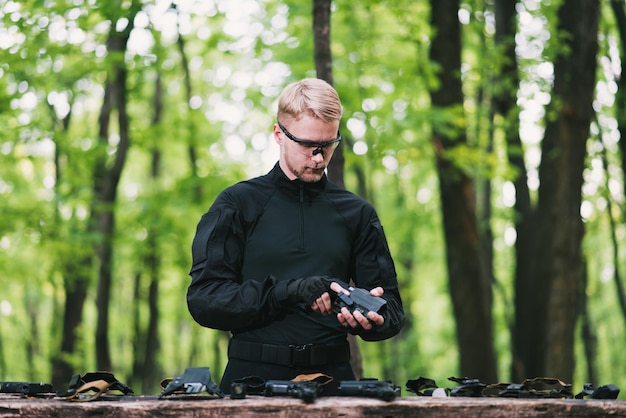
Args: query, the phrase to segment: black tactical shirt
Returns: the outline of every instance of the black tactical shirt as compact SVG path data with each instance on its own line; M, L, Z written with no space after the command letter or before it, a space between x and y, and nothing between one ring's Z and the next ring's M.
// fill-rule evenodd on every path
M394 265L383 230L374 208L368 202L328 181L325 176L317 183L306 183L299 180L289 180L277 164L268 174L236 184L224 190L199 222L192 247L193 264L190 273L192 279L187 296L189 310L196 321L206 327L231 331L235 339L283 345L315 344L345 341L347 331L333 315L324 316L309 309L285 309L276 299L275 289L278 283L296 278L324 275L347 282L352 279L357 287L368 289L383 286L387 307L384 324L367 331L361 329L354 331L366 340L382 340L397 334L405 321Z

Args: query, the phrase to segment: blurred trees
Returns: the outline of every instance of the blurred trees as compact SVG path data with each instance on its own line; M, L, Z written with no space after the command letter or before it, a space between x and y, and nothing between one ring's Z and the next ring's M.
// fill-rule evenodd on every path
M618 370L625 324L605 320L619 314L619 302L611 283L625 256L616 244L624 233L622 220L624 188L620 131L624 130L621 68L624 3L580 0L576 7L530 0L385 2L269 1L60 1L53 3L0 1L0 289L0 380L68 380L71 374L106 368L144 392L158 392L158 380L192 365L209 365L218 380L225 361L227 335L198 327L188 315L185 300L190 246L197 221L223 186L269 170L277 156L270 136L277 96L287 82L307 76L330 77L344 101L343 144L332 175L375 204L382 219L397 266L408 317L406 328L395 339L373 344L359 342L365 375L402 381L422 375L440 380L461 373L488 380L516 380L544 373L580 384L594 379L582 364L596 364L598 384L625 381ZM576 322L581 290L586 295L585 315L597 341L595 350L584 351ZM325 48L324 27L315 11L329 13L333 31Z
M556 36L561 40L555 53L552 99L547 111L545 134L541 146L541 163L539 169L539 186L537 204L532 216L533 221L531 249L527 258L518 257L518 262L530 264L528 275L517 277L516 307L519 313L516 324L521 324L517 338L521 355L518 359L522 367L519 376L546 374L572 382L574 367L574 338L578 307L578 290L583 274L581 248L584 231L580 210L582 198L582 186L590 124L593 118L593 102L596 79L596 68L598 45L596 37L589 35L597 33L600 4L596 1L581 1L576 4L569 2L557 10Z
M468 145L467 134L463 128L466 124L463 106L463 88L461 76L462 49L461 26L457 16L449 11L459 9L461 3L457 0L433 1L431 3L431 22L434 33L430 47L430 57L437 70L437 80L431 90L432 110L457 118L453 121L445 117L441 123L433 123L433 143L436 158L446 250L446 262L454 314L456 321L456 332L460 355L460 373L464 376L472 376L486 382L497 381L496 361L493 344L492 299L491 282L486 268L488 261L482 251L476 209L476 193L473 180L469 173L463 171L448 154L453 153L456 148Z

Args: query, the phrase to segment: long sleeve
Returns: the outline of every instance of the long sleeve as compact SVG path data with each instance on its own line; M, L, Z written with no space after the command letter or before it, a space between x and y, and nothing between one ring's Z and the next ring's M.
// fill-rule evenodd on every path
M381 223L374 209L368 204L361 213L362 220L355 243L354 258L354 270L352 276L356 286L370 290L378 286L382 287L384 291L383 298L388 302L384 315L385 321L383 325L375 327L370 331L359 330L358 335L366 341L375 341L387 339L399 333L405 323L405 316L401 298L398 287L397 278L394 264Z
M200 220L192 246L192 267L190 273L192 280L187 293L188 308L193 318L200 324L206 327L231 331L262 326L284 315L281 305L276 298L277 283L273 277L269 276L253 280L241 281L241 268L244 252L245 228L241 215L227 193L222 193L210 209Z

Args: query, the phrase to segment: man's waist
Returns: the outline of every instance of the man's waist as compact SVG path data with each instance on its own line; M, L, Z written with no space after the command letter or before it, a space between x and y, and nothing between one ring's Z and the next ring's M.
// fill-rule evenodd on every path
M228 350L228 357L231 358L256 362L268 363L292 367L312 367L347 362L350 360L350 350L348 342L321 344L283 345L270 344L231 339Z

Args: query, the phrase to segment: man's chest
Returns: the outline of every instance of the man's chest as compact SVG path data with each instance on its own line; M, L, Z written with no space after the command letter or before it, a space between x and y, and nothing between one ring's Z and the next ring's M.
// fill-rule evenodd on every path
M345 275L348 270L352 245L349 229L344 218L337 212L331 202L323 199L301 202L297 202L273 199L265 208L247 234L244 261L244 276L255 277L271 274L279 278L292 278L320 274Z

